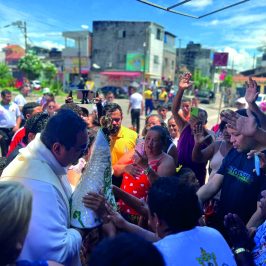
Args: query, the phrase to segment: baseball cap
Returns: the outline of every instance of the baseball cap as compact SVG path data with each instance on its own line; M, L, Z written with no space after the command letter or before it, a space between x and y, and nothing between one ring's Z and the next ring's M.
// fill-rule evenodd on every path
M43 88L43 94L45 94L50 93L50 89L46 87L47 88Z

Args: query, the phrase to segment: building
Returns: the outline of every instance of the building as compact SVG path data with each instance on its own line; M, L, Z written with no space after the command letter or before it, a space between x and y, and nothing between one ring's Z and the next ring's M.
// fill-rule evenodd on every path
M176 36L169 32L165 31L164 37L164 41L163 60L163 68L162 75L164 78L165 79L169 80L174 81L176 68L176 55L175 40Z
M64 78L64 83L73 83L71 82L78 83L78 77L84 75L82 76L87 76L90 70L91 64L91 48L92 50L91 40L92 34L88 31L69 31L63 32L63 36L65 39L65 47L62 51L63 64Z
M5 62L6 64L10 69L14 78L18 79L22 79L23 74L19 71L18 67L18 63L21 58L25 56L25 50L21 46L14 44L10 45L7 45L7 46L3 48L3 50L5 53Z
M214 51L210 49L203 48L202 49L201 44L197 44L192 42L189 42L186 48L177 48L176 52L177 56L177 65L180 70L184 65L190 72L194 73L195 69L200 70L200 71L203 76L211 76L212 60L212 55Z
M171 64L173 49L172 44L174 35L167 33L167 39L166 37L164 27L152 22L109 21L93 21L93 39L92 64L98 65L105 75L109 78L108 82L125 84L136 78L140 81L144 80L150 83L161 79L163 73L164 54ZM173 76L173 72L170 67L164 69L164 73L166 77ZM169 40L166 44L167 48L164 50L165 40ZM168 69L172 71L168 73Z

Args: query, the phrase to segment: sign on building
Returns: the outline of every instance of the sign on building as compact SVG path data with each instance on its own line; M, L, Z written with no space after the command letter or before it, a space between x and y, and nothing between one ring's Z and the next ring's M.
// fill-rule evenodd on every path
M128 53L126 57L126 70L129 71L144 71L144 55L140 53Z
M224 53L224 52L222 53L214 53L213 60L213 65L216 66L227 66L228 60L228 53Z

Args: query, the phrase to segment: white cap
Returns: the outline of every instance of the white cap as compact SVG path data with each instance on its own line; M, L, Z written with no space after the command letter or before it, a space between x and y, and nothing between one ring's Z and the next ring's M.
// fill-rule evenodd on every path
M134 83L133 81L130 85L130 87L137 88L135 89L139 88L139 84L138 83L134 81Z
M245 99L244 97L241 97L239 98L234 102L245 106L244 107L244 108L248 108L248 104Z
M244 97L241 97L239 98L234 102L242 104L247 104L247 103Z
M45 88L43 88L43 94L45 94L50 93L50 89L47 87Z

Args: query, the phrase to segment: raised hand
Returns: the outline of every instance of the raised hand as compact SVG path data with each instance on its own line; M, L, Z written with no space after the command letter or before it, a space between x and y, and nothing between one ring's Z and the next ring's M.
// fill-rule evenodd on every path
M231 110L226 110L221 113L221 119L226 122L227 122L227 127L231 128L235 130L239 133L249 137L254 136L258 126L255 117L254 117L249 109L247 109L247 113L248 117L242 116L235 112Z
M192 76L193 75L189 72L187 72L185 73L181 75L180 74L179 81L179 89L184 90L189 89L193 84L194 83L190 80Z
M210 137L212 136L210 135L204 136L204 131L202 123L196 123L193 128L193 132L195 144L200 144L204 143L204 141Z
M246 91L245 94L245 98L248 103L255 103L255 101L256 101L259 94L259 92L257 88L257 84L255 80L254 80L250 77L248 82L245 82Z

